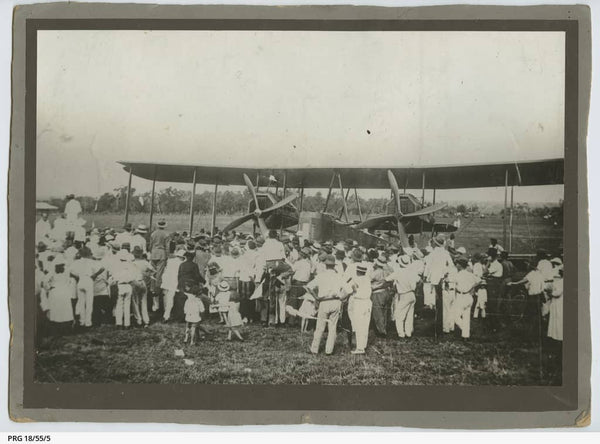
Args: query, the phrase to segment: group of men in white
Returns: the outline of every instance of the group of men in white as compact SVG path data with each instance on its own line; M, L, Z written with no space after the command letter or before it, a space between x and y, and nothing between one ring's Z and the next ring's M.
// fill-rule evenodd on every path
M160 297L164 308L163 320L169 320L176 304L176 294L195 290L213 299L221 287L234 294L244 323L261 320L266 324L289 324L298 319L302 330L306 331L309 319L316 321L310 353L319 353L324 332L328 330L325 351L327 355L334 353L339 321L350 334L348 338L352 354L365 354L372 326L378 336L386 336L388 322L393 321L398 339L409 338L413 335L417 289L422 284L424 305L435 310L440 330L446 333L459 329L465 341L471 336L471 317L486 316L487 280L506 279L504 268L493 253L468 257L464 248L454 248L454 241L438 234L421 250L410 237L408 247L391 244L368 249L351 240L319 243L294 236L282 242L274 230L265 238L229 232L218 236L174 236L166 232L164 220L151 235L143 224L133 231L130 227L114 237L94 229L86 233L79 203L69 195L63 215L51 226L46 214L36 224L36 239L46 247L39 248L36 263L36 282L42 306L50 321L61 323L78 320L81 325L89 327L95 310L114 317L116 325L129 326L131 313L139 325L150 325L148 306L157 311ZM507 282L506 286L526 284L533 306L540 305L549 317L548 336L562 341L562 262L558 257L550 261L541 255L536 264L521 281ZM110 306L110 288L115 282L119 288L116 306ZM73 241L64 249L67 233L72 233ZM501 251L500 246L490 244L490 250ZM346 313L350 325L343 324ZM193 316L197 324L201 316ZM76 301L75 311L70 301Z

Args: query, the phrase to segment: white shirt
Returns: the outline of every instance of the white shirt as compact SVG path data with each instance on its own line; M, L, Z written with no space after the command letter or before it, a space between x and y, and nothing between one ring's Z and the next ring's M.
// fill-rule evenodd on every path
M528 282L527 286L529 295L537 295L542 293L544 289L544 278L539 270L531 270L525 277Z
M40 219L36 224L36 239L39 240L46 239L44 238L50 237L51 231L52 233L52 228L50 222L47 220Z
M146 240L141 234L136 234L131 236L130 241L131 250L133 251L134 246L139 246L145 254L147 250L145 245L147 245Z
M73 262L69 268L69 272L79 278L89 278L100 269L97 262L92 259L86 258L81 258Z
M490 276L498 278L501 278L503 274L503 270L502 266L499 261L495 260L491 262L488 268L488 272Z
M473 266L473 274L477 277L481 279L482 278L484 273L484 269L483 264L479 263L481 262L476 262Z
M313 291L317 289L319 298L330 298L339 297L342 292L351 293L352 289L350 285L344 281L343 276L332 269L326 269L317 275L312 281L308 283L306 287Z
M285 249L283 243L273 238L266 239L264 244L261 248L261 254L264 261L275 260L281 260L285 259Z
M129 243L131 247L133 236L130 232L125 231L117 234L115 238L115 242L121 246L125 243Z
M454 278L456 284L455 288L457 292L462 293L467 293L472 291L473 289L480 281L474 274L464 269L457 272Z
M389 282L393 281L396 287L396 291L400 294L409 293L407 292L415 291L417 283L420 279L418 275L410 268L399 268L393 272L384 279Z
M76 219L78 216L82 211L82 209L80 203L75 199L71 199L66 203L64 212L67 216L68 219Z
M241 281L249 281L253 280L256 274L256 270L255 270L258 254L258 253L255 249L245 251L241 256L239 260L239 274L238 276Z
M424 274L432 284L437 285L448 271L452 261L451 257L447 250L442 247L436 247L433 250L427 257L426 265Z
M550 261L546 260L547 259L543 259L538 262L537 268L541 273L545 281L552 281L554 277L554 274L553 267Z
M362 276L355 276L352 281L353 287L355 286L354 292L351 296L352 299L370 300L372 292L371 286L371 282L370 277L364 275Z
M292 264L292 269L294 272L293 279L304 282L309 282L312 266L311 262L305 258L301 258Z

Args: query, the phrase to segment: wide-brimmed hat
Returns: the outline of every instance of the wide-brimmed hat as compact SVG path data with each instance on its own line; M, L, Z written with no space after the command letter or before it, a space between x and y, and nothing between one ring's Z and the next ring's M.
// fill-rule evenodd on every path
M367 271L367 267L363 265L357 265L356 269L357 273L360 273L365 274Z
M335 257L333 255L329 254L328 253L325 257L323 263L324 261L325 265L335 265L336 261Z
M158 227L163 228L167 226L167 222L165 220L161 220L157 223Z
M461 267L466 268L468 265L468 260L466 257L462 256L458 257L454 261L456 265L460 265Z
M383 267L387 264L387 262L383 257L379 257L375 259L374 264L378 266Z
M121 249L129 250L131 247L130 243L128 242L123 242L121 245Z
M228 282L223 280L218 285L218 289L222 291L228 291L230 288L230 286Z
M174 254L176 257L185 258L186 252L184 249L177 249Z
M406 267L411 264L411 260L410 256L406 255L402 255L398 257L397 262L402 268Z
M461 246L456 249L456 252L462 255L465 255L467 253L465 247Z
M563 265L563 261L560 258L556 257L550 260L551 263L559 265Z
M433 243L438 246L444 246L445 242L445 238L442 234L438 234L434 239L433 237Z
M139 224L137 228L137 232L142 234L146 234L148 231L148 230L147 226L143 224Z
M104 248L95 248L93 252L93 259L98 260L99 260L103 259L105 255L107 250Z

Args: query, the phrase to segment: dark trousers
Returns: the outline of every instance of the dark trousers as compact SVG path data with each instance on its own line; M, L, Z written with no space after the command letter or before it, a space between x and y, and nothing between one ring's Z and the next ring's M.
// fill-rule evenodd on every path
M250 300L250 296L251 297L255 289L255 285L253 281L239 281L240 307L240 313L243 318L250 319L254 320L255 316L255 302Z
M378 334L383 335L387 334L387 324L389 319L390 319L392 295L386 290L379 290L372 293L371 299L372 301L372 310L371 312L373 323Z
M434 285L435 293L435 310L434 333L434 338L443 331L443 288L444 282Z
M95 326L103 324L113 324L113 317L112 313L113 305L111 299L109 295L99 295L94 297L93 301L92 324Z

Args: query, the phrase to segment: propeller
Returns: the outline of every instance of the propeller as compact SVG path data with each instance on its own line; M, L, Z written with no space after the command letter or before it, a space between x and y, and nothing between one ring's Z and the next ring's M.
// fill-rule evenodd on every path
M224 228L223 231L229 231L250 220L255 219L261 231L261 232L265 237L268 233L268 228L265 222L264 217L272 212L288 205L296 199L298 198L298 194L292 194L274 204L270 207L265 209L260 209L256 192L253 184L249 177L245 174L243 174L244 181L255 203L255 210L251 213L249 213L233 221Z

